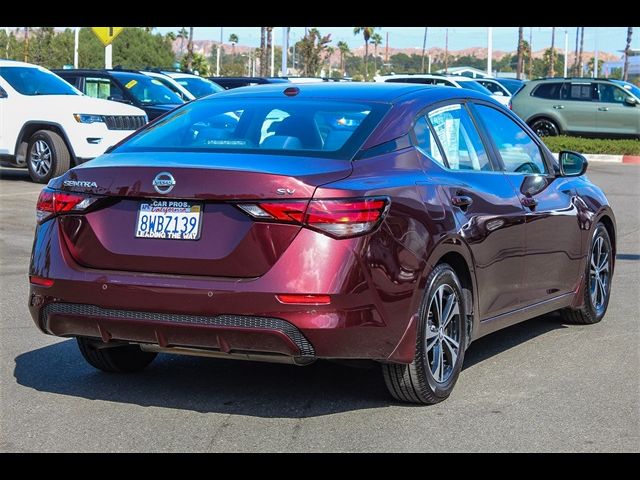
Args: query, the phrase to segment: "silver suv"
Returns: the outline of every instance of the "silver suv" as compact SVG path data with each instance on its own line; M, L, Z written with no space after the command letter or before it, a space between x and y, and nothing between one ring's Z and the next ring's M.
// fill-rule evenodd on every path
M550 136L562 134L574 134L586 136L640 138L640 98L637 92L613 80L605 79L573 78L553 78L529 81L512 97L511 106L513 111L529 124L532 129L540 136Z

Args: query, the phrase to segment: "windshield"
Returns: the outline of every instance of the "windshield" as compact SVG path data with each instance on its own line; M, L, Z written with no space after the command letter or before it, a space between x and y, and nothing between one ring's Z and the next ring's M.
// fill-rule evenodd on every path
M185 88L197 98L222 91L225 89L212 82L202 78L193 76L195 77L184 77L174 78L174 80Z
M490 91L486 88L475 81L458 81L458 84L463 88L464 88L476 91L488 95L492 95L492 92Z
M336 101L302 100L287 98L256 98L246 97L229 99L219 97L194 101L176 110L154 125L145 129L115 150L117 152L153 152L157 151L251 153L310 156L340 159L350 159L389 108L387 104L348 103Z
M164 85L159 80L151 78L141 74L133 74L121 72L112 72L112 75L121 82L125 89L143 105L174 104L180 104L185 103L179 96Z
M64 80L46 69L39 67L17 67L0 67L0 74L19 94L32 96L35 95L80 95L80 93L68 83Z
M616 80L611 80L621 86L627 91L632 93L639 101L640 99L640 88L637 86L628 82Z

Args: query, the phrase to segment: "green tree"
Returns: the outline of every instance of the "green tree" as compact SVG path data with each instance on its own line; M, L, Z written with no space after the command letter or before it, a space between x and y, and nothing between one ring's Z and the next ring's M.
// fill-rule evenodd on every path
M340 67L342 75L343 76L345 76L345 58L350 52L349 46L348 46L347 42L341 41L340 40L337 44L340 54Z
M184 52L184 41L189 38L188 37L188 32L185 27L183 27L178 31L177 36L180 40L180 55L182 56Z
M193 38L194 31L194 27L190 27L189 30L189 36L188 38L186 62L187 70L192 70L192 67L194 55Z
M378 33L376 32L371 35L371 42L374 46L374 75L376 74L377 70L378 46L382 44L382 36Z
M624 52L624 61L623 68L622 77L624 81L628 81L628 60L631 48L632 37L633 31L633 27L628 27L626 40L626 44Z
M296 43L296 52L303 66L303 76L318 76L322 61L323 55L328 45L331 41L331 34L322 36L317 28L311 28L303 38Z
M232 55L235 55L235 47L239 40L239 36L233 33L231 34L230 34L228 42L229 41L232 45Z
M205 77L211 75L211 66L210 64L204 55L194 51L190 64L188 57L184 57L181 62L181 68L183 69Z
M327 61L327 75L325 75L331 77L331 70L332 72L331 65L331 57L335 51L334 47L328 46L327 47L325 51L325 57Z
M522 78L523 68L524 53L523 46L523 27L518 27L518 36L517 55L516 78L521 79Z
M362 33L365 45L364 73L364 77L365 81L368 81L368 58L369 54L368 53L369 41L374 31L377 27L354 27L353 31L354 35L358 35Z

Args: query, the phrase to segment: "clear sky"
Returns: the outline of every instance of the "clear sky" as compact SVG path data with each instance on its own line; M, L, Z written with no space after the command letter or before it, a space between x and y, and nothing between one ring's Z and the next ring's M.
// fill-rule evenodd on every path
M595 51L596 45L600 51L615 53L625 48L627 27L585 27L584 50ZM486 47L487 37L487 27L449 27L449 50L458 50L471 47ZM378 31L383 37L383 46L387 31L389 33L389 46L397 48L422 47L424 27L381 27ZM517 45L518 27L493 27L493 50L515 51ZM223 27L223 39L226 43L231 33L238 35L240 45L259 46L260 38L260 27ZM362 45L361 34L357 37L353 35L353 27L317 27L323 35L331 33L334 46L340 40L346 41L352 48ZM534 51L549 47L551 42L551 27L532 27L532 43ZM427 47L445 47L445 27L428 27ZM193 37L197 40L220 40L220 27L195 27ZM564 30L568 30L570 52L575 48L575 27L556 27L556 48L564 48ZM640 48L640 28L635 27L631 48ZM291 38L300 39L304 34L304 27L291 27ZM276 27L274 31L274 39L277 45L282 43L282 28ZM177 31L182 27L158 27L159 32ZM525 27L524 32L525 40L529 41L530 27Z

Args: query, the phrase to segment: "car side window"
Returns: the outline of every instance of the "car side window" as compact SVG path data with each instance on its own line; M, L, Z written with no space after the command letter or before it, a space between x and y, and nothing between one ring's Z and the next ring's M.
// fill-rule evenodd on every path
M550 82L548 83L543 83L537 86L531 95L538 98L549 99L560 99L560 91L563 84L560 82Z
M446 167L446 166L439 148L428 125L426 118L421 116L416 122L414 126L414 132L417 142L417 146L423 153L431 158L441 165Z
M475 127L471 118L464 106L460 104L454 104L435 109L428 113L429 120L442 146L446 164L452 170L492 171L492 167L479 134Z
M623 104L628 95L623 89L611 84L605 84L601 83L599 86L599 102L612 103Z
M586 82L565 82L561 91L561 97L563 100L586 101L590 101L597 100L597 90L598 88L596 83Z
M483 105L476 105L475 107L490 136L494 142L501 156L506 172L542 174L548 172L539 147L529 135L514 121L506 115L494 108Z

